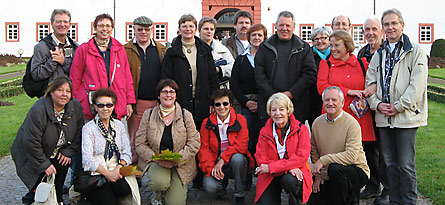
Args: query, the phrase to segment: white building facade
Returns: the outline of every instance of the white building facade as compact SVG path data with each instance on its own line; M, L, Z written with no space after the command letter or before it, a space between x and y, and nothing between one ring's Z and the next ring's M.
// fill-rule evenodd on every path
M0 9L0 54L11 54L18 55L18 50L22 48L24 57L30 57L33 53L33 48L38 41L52 31L50 20L50 16L54 8L63 8L69 10L72 14L70 36L80 44L88 40L93 32L92 22L97 14L107 13L115 18L115 28L113 36L123 44L133 38L132 21L138 17L144 15L155 21L153 38L161 42L170 42L177 35L178 21L182 14L193 14L198 20L205 16L215 17L220 22L218 26L219 31L233 29L233 14L238 10L248 10L254 17L254 23L262 23L267 27L269 36L273 33L277 14L285 9L294 13L296 24L295 34L310 43L310 33L317 26L330 26L332 18L338 15L345 15L350 17L352 25L351 34L356 42L366 44L362 34L362 28L364 20L375 12L378 17L388 8L397 8L402 12L405 22L404 33L408 35L411 41L420 44L428 54L435 39L445 38L445 17L443 13L440 0L411 1L401 0L344 0L330 1L326 0L314 1L279 0L156 0L57 0L18 0L16 1L2 1Z

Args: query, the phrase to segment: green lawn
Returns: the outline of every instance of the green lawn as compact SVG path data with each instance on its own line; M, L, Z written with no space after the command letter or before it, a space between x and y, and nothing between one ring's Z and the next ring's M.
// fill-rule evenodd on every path
M438 103L433 101L429 101L429 111L428 126L419 128L416 140L416 151L417 155L416 159L418 180L418 189L424 196L433 200L434 204L445 204L445 154L444 150L445 130L443 124L445 123L443 116L445 116L445 104Z
M427 84L430 85L437 87L444 88L445 88L445 85L443 84L429 83Z
M444 79L445 81L445 68L442 68L438 69L429 69L428 72L429 76L437 78Z
M14 72L21 71L26 69L26 64L14 64L16 65L12 65L7 67L0 67L0 75L3 74L11 73Z
M9 154L11 145L16 136L17 131L22 123L28 111L37 99L38 98L30 98L25 94L9 98L0 99L2 101L7 101L15 103L13 106L0 106L0 156L3 156Z

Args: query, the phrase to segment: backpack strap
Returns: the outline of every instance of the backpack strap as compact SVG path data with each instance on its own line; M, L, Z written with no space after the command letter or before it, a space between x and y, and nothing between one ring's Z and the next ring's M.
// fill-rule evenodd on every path
M182 108L182 112L184 125L186 124L185 120L185 116L184 112L185 114L184 108Z
M364 78L365 76L366 78L366 74L364 65L363 61L359 58L357 58L362 70Z

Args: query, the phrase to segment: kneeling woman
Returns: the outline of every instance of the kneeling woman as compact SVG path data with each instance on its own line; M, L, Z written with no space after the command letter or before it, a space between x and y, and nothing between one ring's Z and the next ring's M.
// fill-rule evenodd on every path
M203 121L200 131L201 137L201 147L198 154L199 162L199 166L205 175L203 181L206 191L217 194L217 197L223 197L226 191L227 182L230 177L235 180L235 195L237 204L245 204L244 191L246 184L246 178L248 171L254 169L254 161L248 149L249 135L246 120L241 114L236 114L234 109L232 108L233 98L229 90L225 89L221 89L213 92L211 99L215 113L214 111L208 118Z
M104 176L109 181L85 197L93 204L117 204L121 201L127 204L140 204L140 197L137 182L134 176L128 177L124 177L119 173L121 168L131 163L131 153L128 134L122 122L111 117L116 104L117 96L110 88L99 88L93 95L92 102L97 113L94 119L85 124L82 130L82 163L84 171L90 171ZM129 199L133 202L128 202Z
M281 93L276 93L270 97L267 103L267 113L270 117L265 126L261 129L256 150L255 156L258 166L254 172L258 175L255 201L259 204L280 204L281 198L281 190L284 189L289 195L289 204L295 204L306 203L311 193L312 179L308 162L311 149L309 131L305 125L296 120L293 114L293 105L290 99L285 95ZM302 199L299 197L302 190Z
M183 108L176 102L176 98L178 91L178 86L175 81L168 79L164 79L159 82L156 89L160 104L151 109L147 109L144 113L135 139L136 149L139 156L138 167L143 172L147 171L147 175L149 179L149 186L157 195L151 200L151 204L157 205L162 203L161 195L165 190L165 203L178 205L186 203L187 193L187 185L195 176L197 172L195 156L198 152L200 145L200 141L199 134L194 123L192 114L187 110ZM152 156L166 149L173 150L172 152L178 152L182 157L181 162L177 163L165 160L152 160Z

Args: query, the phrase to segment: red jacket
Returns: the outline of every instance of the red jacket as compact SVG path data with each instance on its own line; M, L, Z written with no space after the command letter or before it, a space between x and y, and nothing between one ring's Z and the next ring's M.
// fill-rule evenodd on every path
M104 61L101 55L100 55L94 42L94 37L89 42L81 44L76 51L70 71L70 78L72 81L73 87L72 96L80 101L82 106L85 118L89 119L93 119L94 117L91 112L89 104L89 99L86 91L94 91L102 87L108 87L108 80L106 68ZM126 53L124 47L118 41L111 37L111 43L112 41L110 56L110 82L113 75L115 62L116 62L116 73L111 88L117 94L117 101L114 109L119 120L127 114L126 105L136 103L133 85L133 81L130 70Z
M309 132L308 128L304 125L300 126L300 122L296 120L293 114L289 117L290 123L290 131L286 143L286 151L288 158L279 159L279 157L273 133L273 122L271 118L267 121L265 126L261 129L257 145L255 156L258 165L264 164L268 164L270 172L269 174L262 174L258 175L257 181L255 202L257 202L262 194L269 185L275 176L279 176L295 168L299 168L303 174L303 203L306 203L311 193L312 181L312 177L308 160L310 154L311 148Z
M352 53L349 58L344 62L343 61L334 59L332 56L328 59L331 63L331 68L329 68L326 60L322 60L319 66L319 70L317 78L317 86L320 96L325 89L330 86L338 86L342 91L344 95L345 99L343 109L345 111L354 117L359 123L361 128L362 136L362 141L375 141L375 135L373 126L372 121L371 111L367 111L361 118L357 118L357 117L352 111L349 107L355 96L350 96L346 94L350 89L355 90L364 90L365 82L365 77L358 61L356 57ZM365 73L368 68L369 63L366 60L366 58L362 58L363 63L365 68ZM322 108L322 115L326 111Z
M201 125L200 133L201 137L201 145L200 149L198 153L199 165L200 169L209 176L210 176L212 170L216 164L218 156L220 152L220 140L219 131L217 123L217 115L214 111L209 117L205 119ZM221 157L227 164L235 153L240 153L245 155L248 157L249 165L249 170L252 170L254 167L254 161L251 155L248 151L248 145L249 137L247 125L246 120L241 114L236 114L235 110L231 107L230 116L229 126L227 129L229 144L230 144L222 154Z

